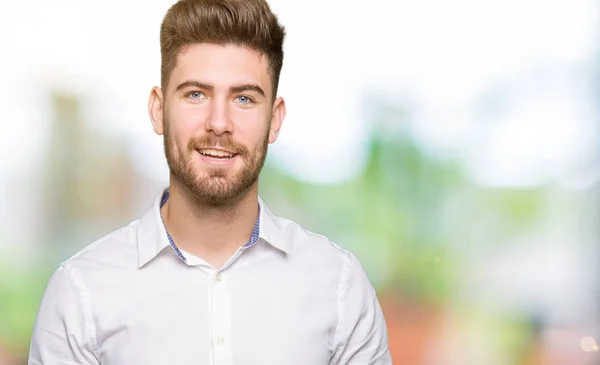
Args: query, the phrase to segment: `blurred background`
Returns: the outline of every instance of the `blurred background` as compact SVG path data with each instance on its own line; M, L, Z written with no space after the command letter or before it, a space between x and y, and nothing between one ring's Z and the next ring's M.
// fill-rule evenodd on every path
M387 321L394 364L410 365L507 365L600 364L596 341L600 341L600 226L600 4L594 0L369 0L272 0L271 5L288 31L280 94L287 99L288 113L279 141L271 147L260 185L262 197L276 214L296 220L307 228L326 235L358 256L376 287ZM141 215L169 179L160 136L154 136L145 107L151 87L160 83L159 25L172 0L28 1L1 0L0 5L0 194L0 365L25 365L32 326L45 285L56 266L87 244Z

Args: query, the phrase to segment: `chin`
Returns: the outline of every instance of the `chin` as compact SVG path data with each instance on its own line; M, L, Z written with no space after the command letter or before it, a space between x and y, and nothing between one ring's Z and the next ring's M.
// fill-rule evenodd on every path
M235 183L230 178L224 177L220 177L211 176L211 177L202 179L191 189L193 194L201 201L214 205L221 205L235 200L245 193L246 189L242 189L239 182Z

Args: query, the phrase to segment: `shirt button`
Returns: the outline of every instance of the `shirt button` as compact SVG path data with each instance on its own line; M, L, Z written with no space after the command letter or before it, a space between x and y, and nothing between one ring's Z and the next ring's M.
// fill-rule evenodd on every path
M219 345L222 345L224 343L224 339L223 337L219 337L216 339L216 343Z
M222 276L219 272L216 277L216 281L219 282L223 281L222 280Z

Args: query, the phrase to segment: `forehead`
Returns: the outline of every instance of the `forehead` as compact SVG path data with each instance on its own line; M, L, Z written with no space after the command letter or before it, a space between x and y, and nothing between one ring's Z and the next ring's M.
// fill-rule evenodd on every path
M214 85L216 89L223 88L228 88L233 85L253 83L259 85L266 93L270 93L271 82L267 58L259 52L249 48L230 44L221 45L219 44L202 43L185 46L179 54L175 67L172 72L169 82L169 89L171 90L181 83L190 80L194 80Z

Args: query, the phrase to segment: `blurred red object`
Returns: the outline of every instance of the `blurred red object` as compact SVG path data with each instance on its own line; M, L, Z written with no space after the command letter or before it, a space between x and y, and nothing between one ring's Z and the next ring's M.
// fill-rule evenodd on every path
M17 361L2 344L1 342L0 344L0 365L22 365L17 362Z
M400 364L423 365L427 363L428 351L431 347L432 340L436 338L440 327L441 314L440 309L430 304L403 297L395 293L384 293L381 297L381 303L387 325L389 337L389 345L392 358L394 364Z

